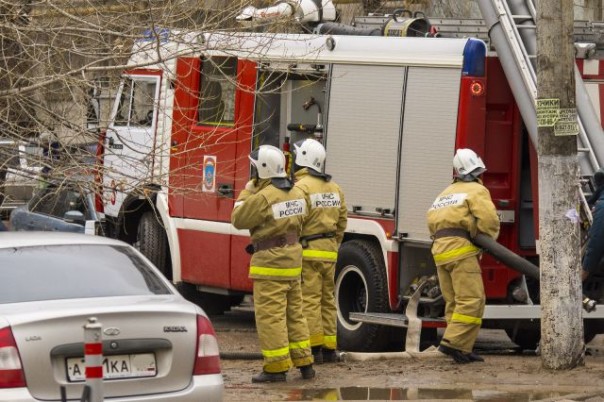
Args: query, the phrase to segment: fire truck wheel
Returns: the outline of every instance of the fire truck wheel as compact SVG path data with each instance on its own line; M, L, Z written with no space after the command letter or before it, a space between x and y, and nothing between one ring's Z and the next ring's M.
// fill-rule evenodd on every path
M176 284L177 291L178 290L184 298L199 306L209 315L221 315L235 304L237 300L241 301L242 299L235 296L235 300L230 296L207 293L198 291L195 285L190 283L180 282Z
M584 341L586 344L592 341L597 334L604 333L604 320L585 319L584 322Z
M505 331L509 338L517 345L523 350L536 350L538 344L540 339L540 328L538 324L529 327L511 328L506 328Z
M169 248L167 238L164 229L159 221L159 217L154 212L150 211L143 214L139 222L136 246L137 245L140 252L148 258L166 277L170 278L170 271L168 255Z
M352 240L344 243L340 248L336 268L336 275L335 292L338 315L338 347L343 350L364 352L383 351L388 347L390 334L389 327L382 325L373 325L349 320L349 314L369 312L382 313L390 312L389 308L386 272L381 252L378 247L369 241L363 240Z
M520 326L517 330L514 328L506 328L505 331L512 341L518 345L522 350L535 350L540 340L540 324L530 324L526 326ZM604 322L601 320L584 320L584 342L587 343L591 342L599 333L604 333Z

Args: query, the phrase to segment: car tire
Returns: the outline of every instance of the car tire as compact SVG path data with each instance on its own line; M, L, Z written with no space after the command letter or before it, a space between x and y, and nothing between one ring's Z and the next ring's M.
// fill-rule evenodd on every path
M169 250L168 242L166 234L157 214L152 211L148 211L143 214L139 222L138 231L138 237L136 245L140 252L145 255L169 280L171 275L168 256Z
M335 289L338 319L337 327L338 345L340 349L350 351L371 352L387 350L390 339L391 331L389 327L381 325L374 325L349 320L349 313L362 312L390 312L385 268L381 252L378 247L369 241L361 240L352 240L342 244L339 251L336 267L336 278Z

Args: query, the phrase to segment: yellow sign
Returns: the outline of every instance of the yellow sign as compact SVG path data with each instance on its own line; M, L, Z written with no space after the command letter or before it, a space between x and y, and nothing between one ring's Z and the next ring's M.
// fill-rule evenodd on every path
M566 122L558 121L554 126L554 136L563 136L578 135L579 131L579 126L577 121L573 122Z
M560 110L560 116L559 120L555 123L554 128L554 136L564 136L579 135L579 127L577 117L577 112L576 108L564 108Z
M542 109L559 109L560 107L560 99L554 98L550 99L537 99L536 102L537 110Z
M550 127L554 126L560 117L559 110L549 110L545 110L539 111L537 113L538 127Z
M562 122L570 122L577 121L577 112L576 108L563 108L561 109L560 110L560 117L559 121Z
M560 99L537 99L536 101L537 123L538 127L553 127L560 119Z

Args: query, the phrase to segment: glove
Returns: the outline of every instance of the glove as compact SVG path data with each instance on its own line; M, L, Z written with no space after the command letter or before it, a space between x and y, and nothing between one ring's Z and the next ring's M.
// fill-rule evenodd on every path
M258 187L256 185L256 181L252 179L253 180L248 181L245 186L245 190L246 190L252 193L256 193L258 191Z

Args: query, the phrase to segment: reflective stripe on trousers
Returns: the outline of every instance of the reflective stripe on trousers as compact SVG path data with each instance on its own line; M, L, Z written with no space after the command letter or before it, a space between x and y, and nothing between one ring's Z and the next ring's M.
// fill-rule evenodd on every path
M268 277L278 277L296 279L300 277L302 269L301 267L297 268L274 268L268 267L250 266L250 275L256 275Z
M304 249L303 252L303 258L318 259L331 261L335 262L336 260L337 262L338 252L330 251L326 251L310 249Z

